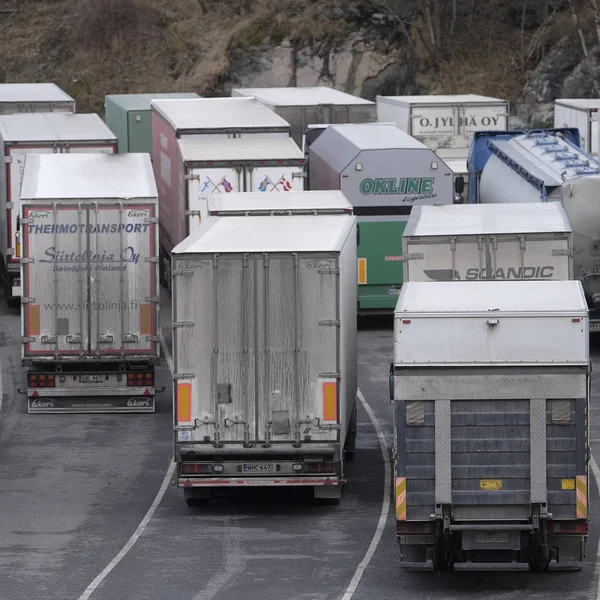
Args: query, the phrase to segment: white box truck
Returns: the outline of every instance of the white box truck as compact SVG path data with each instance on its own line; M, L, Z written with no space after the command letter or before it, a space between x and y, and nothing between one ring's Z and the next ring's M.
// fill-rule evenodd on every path
M290 123L292 135L297 144L306 150L304 137L310 125L320 125L350 123L360 123L375 122L377 118L376 103L326 86L307 87L245 88L233 88L232 97L253 97Z
M345 477L344 460L353 455L356 435L357 351L356 271L357 227L354 215L296 216L211 217L195 236L191 236L173 250L173 330L175 453L178 485L183 488L188 505L210 496L214 488L245 486L301 486L313 488L315 497L339 502Z
M25 158L31 154L50 153L116 153L118 145L117 139L97 114L68 114L46 113L44 114L16 114L0 116L0 139L2 159L6 167L0 170L0 247L2 256L0 260L0 273L3 279L5 298L9 305L16 305L21 292L19 277L19 265L21 240L19 197Z
M155 412L154 366L159 358L158 318L159 314L157 249L158 235L157 191L148 154L75 154L37 155L27 156L21 193L21 219L23 231L23 254L21 262L22 296L22 363L27 369L27 398L29 413L48 413Z
M304 189L304 177L290 177L304 172L304 156L291 139L289 124L253 98L200 98L196 99L160 99L151 101L152 119L152 161L158 189L161 214L160 232L161 282L170 286L171 249L194 232L200 224L202 216L199 196L220 192L247 191L250 184L258 186L264 182L266 190L294 188ZM187 151L190 165L200 165L194 174L187 173L183 153ZM250 143L233 144L247 137ZM189 184L184 179L188 176L192 177Z
M403 234L403 259L404 281L428 281L529 280L573 279L573 236L569 222L560 202L524 204L517 203L476 205L426 206L414 208Z
M580 135L581 147L584 151L597 158L598 152L598 128L600 124L598 117L598 112L600 109L600 99L569 99L561 98L555 100L554 107L554 128L567 128L574 127L578 128Z
M19 113L76 113L76 101L54 83L5 83L0 85L0 114L5 115Z
M208 216L257 216L312 215L354 214L352 206L341 191L293 191L291 192L275 192L268 194L257 192L222 194L216 194L208 197Z
M391 366L390 383L395 419L394 463L396 532L403 568L425 570L451 568L464 571L581 570L586 553L590 495L588 428L591 376L588 330L588 310L580 281L454 282L408 282L403 286L395 313L393 362Z
M174 173L169 185L164 181L159 185L163 192L160 196L162 243L161 277L164 284L170 286L170 252L172 247L196 232L207 217L207 201L213 194L220 193L257 192L263 194L288 193L292 190L300 191L304 189L305 166L304 156L291 137L203 138L180 138L173 147L175 153L170 158Z

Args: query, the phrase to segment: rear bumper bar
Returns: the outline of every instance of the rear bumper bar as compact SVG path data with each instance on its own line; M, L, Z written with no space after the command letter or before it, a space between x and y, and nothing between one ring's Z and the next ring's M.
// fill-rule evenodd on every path
M335 486L340 485L340 480L337 476L320 478L316 477L300 477L294 478L290 477L282 478L263 477L255 476L257 477L245 478L232 477L230 478L206 478L200 479L178 478L178 486L186 488L193 487L225 487L248 486L324 486L328 485Z

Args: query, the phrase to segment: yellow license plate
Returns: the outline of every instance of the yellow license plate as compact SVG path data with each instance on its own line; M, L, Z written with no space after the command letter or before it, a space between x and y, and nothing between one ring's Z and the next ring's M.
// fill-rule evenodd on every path
M562 484L561 486L563 490L574 490L575 488L575 480L573 479L562 479Z
M502 480L496 479L481 479L480 482L480 489L484 491L495 491L502 490L503 484Z

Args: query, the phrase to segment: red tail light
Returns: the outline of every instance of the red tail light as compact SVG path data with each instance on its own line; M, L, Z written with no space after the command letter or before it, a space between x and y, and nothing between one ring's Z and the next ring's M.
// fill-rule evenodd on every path
M28 386L34 388L55 387L55 375L42 373L40 374L35 373L33 374L28 374Z
M207 464L191 463L183 462L180 466L180 474L190 474L213 473L212 464Z
M308 463L304 465L304 473L335 473L335 466L333 462L323 462L319 463Z
M435 533L435 523L402 521L396 521L396 531L397 535L426 534L430 534Z
M588 534L588 522L583 520L561 521L549 520L547 523L547 528L549 533L562 534Z
M153 386L154 384L154 372L138 372L136 373L127 373L127 385L136 387Z

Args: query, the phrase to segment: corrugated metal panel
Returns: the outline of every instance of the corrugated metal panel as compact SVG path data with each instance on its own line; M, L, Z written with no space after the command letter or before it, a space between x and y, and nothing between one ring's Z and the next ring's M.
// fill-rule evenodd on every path
M437 206L417 206L413 209L404 233L404 237L479 235L526 234L536 233L571 232L571 227L561 204L557 202L541 203L477 204Z
M274 107L283 106L313 106L322 104L343 105L373 105L374 102L331 88L324 86L317 86L313 87L287 87L265 88L235 88L232 92L240 95L254 97L261 102L269 104Z
M352 211L352 206L341 191L305 191L293 192L272 192L268 194L261 192L254 192L219 194L208 196L208 212L217 212L221 215L231 213L273 210L281 211L286 210L294 211L299 210L327 210Z
M239 98L211 98L160 100L153 100L151 104L152 108L161 114L171 125L174 129L182 131L189 130L244 129L253 128L278 129L291 127L286 121L253 98Z
M149 155L145 154L74 154L34 154L27 156L21 193L22 199L102 199L157 198L157 190Z
M338 252L350 229L355 227L355 217L351 215L344 216L340 215L327 216L323 215L316 218L312 216L298 216L280 217L260 216L249 219L242 217L215 217L193 236L192 235L172 250L172 254L232 253L257 252Z
M191 162L200 161L247 161L270 160L304 160L304 154L292 138L246 138L213 139L209 138L186 138L178 140L178 144L183 160Z

